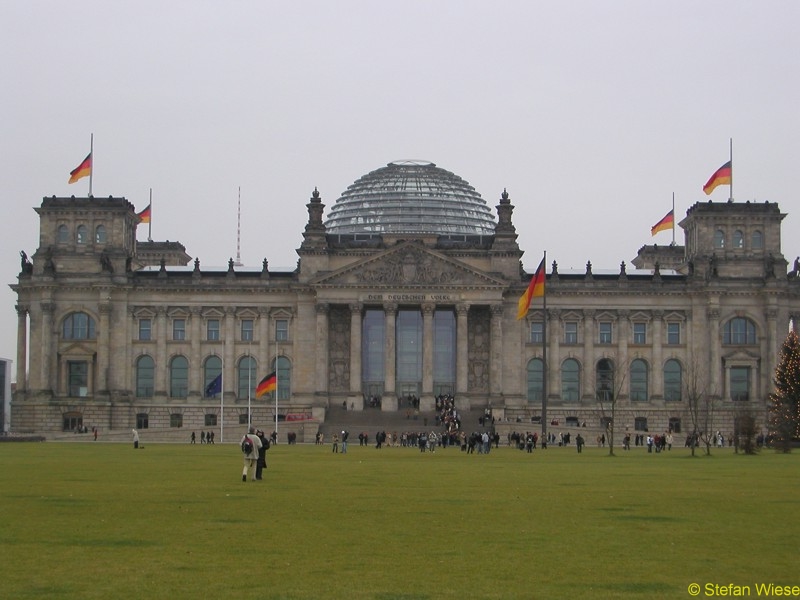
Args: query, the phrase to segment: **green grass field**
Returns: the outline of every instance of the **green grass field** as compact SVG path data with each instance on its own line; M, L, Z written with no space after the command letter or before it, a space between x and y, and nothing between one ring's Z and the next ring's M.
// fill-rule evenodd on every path
M452 447L425 455L414 449L351 446L347 455L332 454L329 446L274 446L268 453L269 467L262 482L241 482L241 455L237 445L202 446L151 444L137 451L128 444L80 443L0 443L0 585L3 598L142 598L375 599L396 600L452 598L689 598L689 583L752 586L760 582L799 585L797 551L800 528L798 512L800 454L744 456L724 448L710 457L690 458L686 449L648 455L642 448L610 458L602 449L551 448L532 455L505 447L484 455L467 455Z

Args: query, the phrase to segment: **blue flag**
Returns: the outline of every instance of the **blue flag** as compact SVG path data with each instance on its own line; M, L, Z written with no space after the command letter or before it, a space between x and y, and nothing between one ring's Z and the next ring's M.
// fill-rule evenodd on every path
M222 391L222 374L220 373L217 377L212 380L207 386L205 390L205 396L208 397L216 395Z

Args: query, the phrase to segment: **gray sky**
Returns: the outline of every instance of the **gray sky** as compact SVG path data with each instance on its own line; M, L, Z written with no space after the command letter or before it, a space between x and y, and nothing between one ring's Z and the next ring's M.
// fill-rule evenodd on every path
M242 262L257 267L266 256L272 269L294 266L307 217L306 204L316 185L328 210L348 185L364 174L397 159L427 159L469 181L493 209L505 187L510 194L525 267L533 271L545 250L561 269L617 269L645 244L671 242L668 231L651 238L650 228L670 210L674 192L678 221L693 203L707 200L701 186L729 157L729 139L734 139L734 199L777 202L785 213L782 251L790 262L800 253L799 136L800 78L800 3L793 1L471 1L210 1L6 0L0 4L1 173L5 211L0 238L0 282L16 282L20 249L32 255L38 244L38 217L32 209L45 196L85 196L89 179L68 186L68 176L89 151L90 133L94 133L94 196L125 196L141 211L153 189L153 239L179 240L206 267L222 265L236 255L237 189L242 186ZM0 295L0 356L16 359L15 296L6 285ZM727 201L728 186L721 186L710 197L715 202ZM147 239L147 226L140 226L139 240Z

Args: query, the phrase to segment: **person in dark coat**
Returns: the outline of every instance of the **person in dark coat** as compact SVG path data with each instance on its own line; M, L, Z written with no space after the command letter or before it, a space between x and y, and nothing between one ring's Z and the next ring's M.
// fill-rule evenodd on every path
M258 450L258 459L256 465L255 480L262 480L262 469L267 468L266 457L266 451L269 449L270 443L263 431L259 430L255 433L261 442L261 446Z

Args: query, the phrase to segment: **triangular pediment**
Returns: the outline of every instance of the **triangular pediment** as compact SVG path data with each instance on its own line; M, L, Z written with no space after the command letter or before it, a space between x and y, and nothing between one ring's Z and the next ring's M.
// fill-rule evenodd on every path
M487 274L463 262L427 248L416 242L407 242L322 276L311 282L314 285L341 285L378 287L382 286L399 287L430 286L445 287L455 286L506 287L508 283L496 276Z

